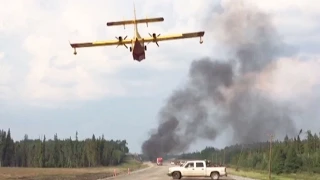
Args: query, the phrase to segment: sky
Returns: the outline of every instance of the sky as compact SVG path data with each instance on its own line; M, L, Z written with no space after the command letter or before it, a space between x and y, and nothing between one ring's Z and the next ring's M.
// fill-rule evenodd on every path
M138 26L141 36L147 36L152 32L164 34L199 31L206 31L203 44L199 44L199 38L159 43L160 47L153 43L149 43L145 61L140 62L134 61L128 49L124 47L103 47L78 49L75 57L69 42L91 41L113 39L117 36L133 36L133 26L106 27L106 22L133 18L133 2L129 0L72 0L58 0L54 1L36 0L0 0L0 70L0 129L10 129L14 140L21 140L26 133L31 138L37 138L44 135L48 138L52 138L56 132L60 138L75 137L75 131L79 132L79 138L104 135L108 139L126 139L131 152L140 152L140 146L157 123L157 113L173 90L183 84L187 77L189 65L193 60L208 56L219 58L227 57L227 53L220 47L209 28L203 23L213 6L218 5L223 7L227 0L214 1L210 0L193 1L189 0L159 0L155 1L135 0L137 18L154 17L164 17L164 22ZM276 0L259 0L259 5L253 0L244 0L271 15L273 23L284 41L297 49L298 53L293 57L280 59L272 81L264 88L276 98L287 100L296 100L303 109L310 109L306 115L314 117L318 115L312 100L316 98L320 82L320 45L320 22L316 19L320 18L320 2L316 0ZM225 134L213 142L199 142L193 146L191 150L202 149L205 145L225 146L224 139L229 137ZM309 128L320 128L309 122L300 120L296 124Z

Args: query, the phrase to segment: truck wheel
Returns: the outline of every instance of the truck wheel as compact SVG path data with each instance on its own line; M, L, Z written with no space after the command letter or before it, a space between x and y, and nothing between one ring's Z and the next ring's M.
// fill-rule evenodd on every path
M181 175L180 172L173 172L172 175L173 179L181 179Z
M220 175L219 174L218 172L212 172L210 176L211 176L211 179L215 180L219 180Z

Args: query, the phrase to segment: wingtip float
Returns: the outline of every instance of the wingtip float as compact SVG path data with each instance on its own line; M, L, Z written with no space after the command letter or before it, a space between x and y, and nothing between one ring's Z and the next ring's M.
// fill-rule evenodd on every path
M161 17L137 19L136 16L135 6L134 8L134 19L130 20L117 21L107 22L106 25L109 26L118 26L123 25L125 29L125 25L134 25L134 35L132 39L127 39L127 36L123 37L119 36L114 40L104 41L88 42L76 43L72 43L71 44L69 40L70 45L74 50L74 55L78 55L77 54L76 48L92 47L103 46L110 46L114 45L117 47L122 45L126 47L132 53L133 59L139 62L143 61L146 58L145 53L147 50L147 44L153 42L159 47L158 41L176 40L180 39L193 38L199 37L200 39L199 43L202 44L203 40L202 38L205 33L204 31L192 32L177 34L162 35L154 33L149 33L150 37L141 37L138 30L137 25L145 22L148 27L148 23L163 22L165 18ZM131 45L129 49L127 45Z

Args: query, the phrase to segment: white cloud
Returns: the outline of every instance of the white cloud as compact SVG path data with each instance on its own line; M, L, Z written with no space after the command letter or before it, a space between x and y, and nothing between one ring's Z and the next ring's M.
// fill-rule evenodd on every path
M258 79L258 87L269 94L278 99L286 100L299 98L300 100L304 98L313 97L314 89L316 86L320 84L320 70L319 72L320 64L320 59L318 58L307 60L302 60L298 58L284 58L280 59L262 73Z
M285 35L284 39L289 43L294 43L296 44L310 42L319 42L319 34L320 24L318 18L320 15L320 1L316 0L302 1L304 0L294 0L290 1L284 0L262 0L258 3L254 0L245 0L248 2L256 6L266 12L272 15L274 24L281 33Z
M128 26L124 31L122 27L106 27L105 22L133 18L133 5L126 0L109 1L99 0L94 2L87 0L80 0L76 2L70 0L49 2L32 0L23 2L16 0L7 1L0 0L0 3L5 5L0 7L0 31L6 39L15 38L19 39L13 47L19 47L23 51L18 53L25 57L24 64L27 75L15 70L11 63L16 59L9 59L1 64L3 74L0 78L0 82L9 82L12 75L24 77L20 83L21 89L15 91L15 96L29 103L38 104L37 102L62 102L70 100L89 100L109 96L122 96L131 95L131 90L127 87L133 87L137 89L155 89L156 84L161 84L161 78L156 78L152 80L120 80L118 74L128 68L138 70L129 73L140 73L138 67L142 67L157 71L168 72L178 69L188 62L181 58L191 59L211 53L211 44L215 41L206 33L203 45L199 45L197 39L160 43L160 49L154 44L148 45L147 59L141 63L133 61L130 52L123 47L105 47L82 49L78 49L78 55L74 56L68 41L74 42L89 41L114 38L114 36L133 34L132 27ZM156 1L150 1L138 0L136 4L138 18L145 17L164 16L166 20L162 23L149 24L149 29L144 25L138 26L142 36L150 32L154 32L164 34L185 31L198 31L203 29L203 24L199 20L206 16L206 10L210 8L211 0L197 1L178 0L173 2L168 0ZM274 22L286 33L292 30L287 38L293 42L306 42L305 38L311 40L319 38L310 32L318 27L313 18L320 10L318 1L314 1L313 5L299 1L292 1L290 6L280 0L274 1L259 1L258 7L273 13L278 13L290 10L298 10L301 15L300 19L296 16L284 15L280 17L276 16ZM8 94L14 86L10 83L1 89L3 97L9 98ZM298 25L302 20L305 24L304 26ZM6 51L15 52L11 49Z
M22 45L23 49L31 57L27 59L29 69L25 79L25 88L20 92L20 96L24 99L31 101L46 101L85 100L107 96L124 95L129 91L125 87L136 83L128 81L127 85L112 79L116 78L116 73L125 68L137 66L145 66L157 70L166 70L172 68L173 61L168 60L170 53L161 53L158 48L147 52L147 56L146 63L133 62L130 52L122 47L96 48L78 49L78 56L73 56L73 51L69 45L68 40L72 42L87 41L92 41L107 38L109 39L115 36L133 33L132 27L127 27L125 31L119 31L120 27L106 27L105 23L109 21L133 18L133 8L123 1L97 1L93 3L87 0L74 2L70 1L57 1L53 4L48 5L34 1L27 2L17 5L17 1L6 2L8 9L2 12L2 19L4 25L1 31L13 36L17 33L23 33ZM166 43L162 49L169 49L177 45L177 41L172 44ZM136 3L138 16L141 17L139 6L140 3ZM148 31L140 26L139 30L145 35ZM150 24L151 27L161 27L161 24ZM20 13L12 13L15 6ZM143 88L143 81L138 83ZM116 8L121 6L121 11ZM182 42L178 42L180 46L182 46ZM7 22L8 17L12 20ZM170 23L170 19L165 21ZM164 32L169 32L169 29ZM154 15L150 14L149 17Z
M0 99L3 98L10 96L10 97L12 96L11 89L9 85L10 85L10 79L12 79L12 68L9 64L4 61L5 55L5 53L1 52L0 53Z
M253 0L246 0L251 3L255 3L258 7L262 8L267 11L275 12L280 11L285 11L289 9L293 9L295 10L302 11L307 14L311 13L312 14L319 14L320 6L320 2L317 0L311 0L307 1L299 0L291 0L289 4L287 0L262 0L257 3Z

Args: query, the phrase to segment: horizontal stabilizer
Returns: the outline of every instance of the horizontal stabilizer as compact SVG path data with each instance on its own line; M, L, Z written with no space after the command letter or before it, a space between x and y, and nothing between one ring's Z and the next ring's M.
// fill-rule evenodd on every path
M137 24L142 23L149 23L160 22L164 21L164 18L162 17L159 17L155 18L150 18L140 19L136 19L136 22ZM135 24L135 21L133 20L126 20L122 21L117 21L111 22L107 22L107 26L115 26L124 25Z

